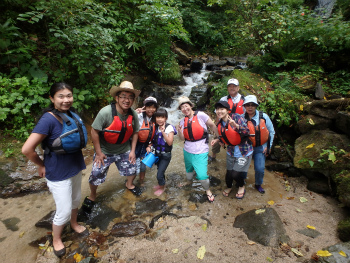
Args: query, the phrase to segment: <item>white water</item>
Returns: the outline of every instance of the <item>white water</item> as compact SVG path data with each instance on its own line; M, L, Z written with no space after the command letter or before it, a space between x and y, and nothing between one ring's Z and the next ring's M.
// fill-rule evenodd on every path
M182 92L183 93L179 96L185 96L189 97L191 93L192 88L198 85L199 85L203 84L205 79L208 77L209 73L210 72L205 70L205 64L203 64L203 68L200 73L192 73L191 72L189 76L184 76L184 81L185 79L186 85L184 86L179 86L179 87ZM173 97L174 101L172 103L169 108L165 108L168 112L168 120L167 122L174 125L177 125L178 123L184 116L178 108L179 104L177 98Z

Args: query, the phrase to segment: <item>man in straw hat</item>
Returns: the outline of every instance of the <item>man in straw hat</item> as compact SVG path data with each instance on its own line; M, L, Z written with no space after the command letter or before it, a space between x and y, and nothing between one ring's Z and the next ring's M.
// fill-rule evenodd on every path
M92 169L89 180L91 193L85 199L82 207L85 212L91 212L96 196L98 186L105 181L109 167L113 163L115 163L121 176L126 176L126 182L125 186L127 190L137 196L141 195L141 189L134 185L133 181L136 175L136 159L135 150L138 137L139 125L137 114L131 107L134 101L140 93L140 90L135 90L132 83L128 81L124 81L118 86L113 86L110 90L110 95L116 100L110 105L106 106L100 110L92 125L91 133L92 141L94 146L95 152Z

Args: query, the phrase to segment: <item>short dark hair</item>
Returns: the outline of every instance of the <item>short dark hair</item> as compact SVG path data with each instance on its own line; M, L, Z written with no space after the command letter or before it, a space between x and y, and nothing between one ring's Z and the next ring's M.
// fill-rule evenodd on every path
M163 108L160 108L155 112L154 117L165 117L166 119L168 118L168 114L167 110Z

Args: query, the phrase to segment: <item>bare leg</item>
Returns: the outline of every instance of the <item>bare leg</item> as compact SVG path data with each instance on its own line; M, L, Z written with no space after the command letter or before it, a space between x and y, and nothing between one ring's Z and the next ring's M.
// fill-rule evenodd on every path
M70 223L72 228L75 232L79 233L83 232L86 228L83 226L78 224L77 220L78 208L74 209L72 209L71 218Z
M97 188L99 187L91 184L89 184L90 188L90 194L88 198L92 201L95 201L97 193Z
M141 186L144 186L145 172L140 172L139 177L141 179L139 179Z
M134 178L135 180L136 175L131 175L133 176L127 176L126 188L127 187L129 189L133 189L135 187L133 183Z
M62 232L64 228L64 225L60 226L58 226L54 224L52 224L53 234L53 246L56 251L58 251L64 248L64 245L61 238Z

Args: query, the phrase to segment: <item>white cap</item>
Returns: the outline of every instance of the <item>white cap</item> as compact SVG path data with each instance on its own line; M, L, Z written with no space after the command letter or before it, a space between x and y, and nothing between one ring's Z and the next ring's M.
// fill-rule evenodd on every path
M144 106L146 103L153 102L155 104L157 104L157 99L153 97L149 96L151 97L147 97L143 102Z
M260 105L257 103L257 99L255 95L249 95L244 97L244 101L243 106L248 103L252 103L251 102L257 105L258 106Z
M233 78L231 79L229 79L227 85L227 86L231 84L238 86L239 86L239 81L237 79Z

